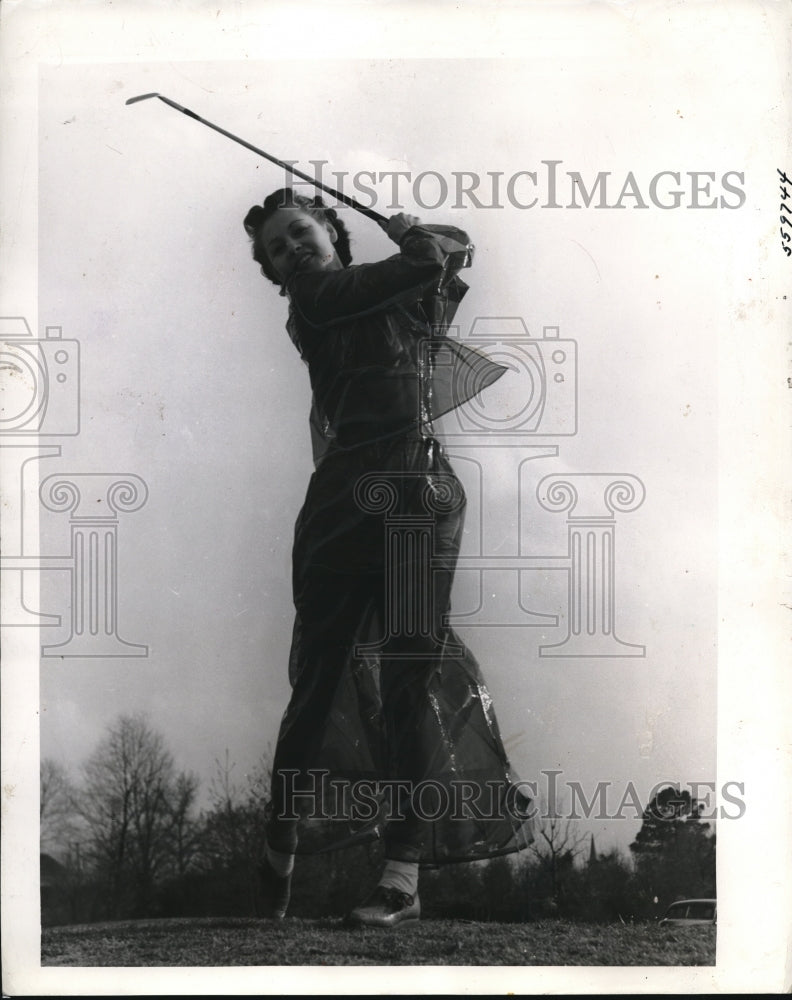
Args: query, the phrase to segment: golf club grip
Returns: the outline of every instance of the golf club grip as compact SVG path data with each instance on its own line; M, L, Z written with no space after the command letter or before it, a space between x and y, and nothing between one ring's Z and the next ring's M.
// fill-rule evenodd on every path
M312 180L299 173L298 175L308 180L325 192L332 195L340 201L350 207L372 220L378 223L386 226L388 222L387 218L374 210L363 206L354 199L345 195L314 180Z

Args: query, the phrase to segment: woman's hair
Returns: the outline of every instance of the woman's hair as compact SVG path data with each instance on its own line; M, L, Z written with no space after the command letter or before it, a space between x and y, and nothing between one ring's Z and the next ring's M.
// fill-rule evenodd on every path
M244 220L244 227L252 242L252 256L260 266L262 274L280 286L282 282L267 255L260 238L264 223L280 208L298 208L303 209L319 221L331 224L337 233L335 248L337 254L344 268L351 263L350 237L346 226L338 217L336 210L325 206L320 196L310 197L294 193L293 188L282 188L268 195L262 205L252 206Z

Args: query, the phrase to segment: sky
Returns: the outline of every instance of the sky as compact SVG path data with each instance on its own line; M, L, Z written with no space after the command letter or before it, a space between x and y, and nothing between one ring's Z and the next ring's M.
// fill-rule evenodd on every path
M3 159L5 237L0 247L2 316L26 316L37 336L53 325L80 346L80 434L46 439L62 453L39 461L39 474L135 474L147 484L147 501L118 521L118 634L149 647L147 658L43 658L38 675L14 652L31 647L32 630L6 628L3 643L15 669L4 673L4 788L17 788L16 808L35 816L37 806L13 770L36 762L35 746L75 772L120 712L144 711L166 737L178 764L207 782L226 751L242 776L272 747L288 696L286 669L292 614L289 583L291 534L311 471L307 373L284 331L285 303L253 264L241 222L249 207L284 182L281 170L156 100L125 107L127 98L155 90L306 171L317 158L339 171L470 172L507 179L558 160L560 208L439 204L433 211L405 198L404 210L467 230L477 247L458 335L473 338L479 317L525 321L537 356L543 328L554 327L577 349L577 434L472 450L445 421L448 449L470 496L464 555L563 557L567 549L566 514L541 509L536 488L545 475L636 476L646 491L642 505L617 517L614 588L617 635L646 649L641 657L540 657L539 645L564 639L567 610L564 571L522 573L523 606L559 618L559 626L458 627L481 663L516 772L527 781L555 769L591 793L599 781L646 795L657 782L748 781L746 817L719 827L719 863L733 883L781 902L779 843L763 838L789 819L777 763L784 715L777 640L783 628L780 464L788 453L784 380L788 277L776 215L779 164L790 161L781 137L788 128L788 26L777 4L533 5L494 12L472 5L413 24L399 3L378 20L356 15L354 32L339 27L336 4L310 11L315 31L294 31L301 6L234 4L216 12L119 4L94 12L26 12L35 30L5 67L6 135L17 156ZM66 571L25 574L27 606L69 618L70 585ZM606 171L610 204L630 176L647 207L628 194L621 208L567 208L572 171L589 186ZM69 515L39 510L23 498L28 534L39 524L42 555L54 559L70 553ZM727 897L718 941L732 966L754 969L756 926L731 936ZM355 261L380 259L394 249L372 223L350 217ZM588 824L600 848L628 845L639 824L627 819ZM492 573L481 591L507 616L516 616L514 575ZM647 194L663 170L680 173L681 207L661 209ZM480 599L475 573L459 571L453 609L470 612ZM694 172L712 172L717 208L692 208ZM510 402L505 382L490 395L490 414ZM14 859L21 879L36 860L29 847ZM65 641L66 625L40 630L45 644ZM13 509L19 490L5 471L4 502ZM744 845L762 841L768 847L746 866ZM512 194L531 197L525 174Z
M155 90L312 174L311 160L328 160L327 170L501 173L538 172L539 195L551 160L560 161L559 204L571 202L569 171L579 172L588 188L606 170L613 204L631 171L646 203L650 181L661 170L743 172L745 150L712 115L709 88L670 80L665 63L649 61L645 75L628 90L622 68L589 51L582 60L343 60L202 64L57 66L41 70L39 98L39 318L80 341L82 427L51 471L122 471L138 474L149 486L148 502L119 523L119 635L150 647L148 658L42 660L42 753L77 766L119 711L142 710L165 733L179 765L208 780L226 752L243 775L273 743L288 694L286 667L292 615L288 570L293 527L310 472L307 373L284 332L285 302L257 271L240 222L248 208L284 181L283 171L156 100L125 107L128 97ZM435 211L420 207L440 200L441 187L401 185L403 209L468 231L477 248L468 295L456 320L465 338L477 317L521 317L535 341L549 325L578 345L578 433L568 438L531 434L472 451L451 423L448 448L472 498L465 554L563 556L567 550L565 516L544 511L535 498L544 475L608 473L638 477L647 492L640 509L617 517L615 575L616 627L621 640L647 647L645 657L539 657L539 641L561 642L567 615L565 571L522 573L529 609L562 618L558 627L461 627L483 668L515 770L526 781L557 768L591 794L599 781L612 782L616 805L630 783L643 798L658 781L715 781L716 663L717 397L711 374L727 303L704 291L719 286L735 261L726 234L751 225L751 203L737 210L635 209L633 196L620 209L517 209L531 194L525 179L490 210L447 198ZM356 260L374 260L395 250L373 224L357 214L349 220ZM593 826L602 846L626 846L639 825L635 818ZM515 573L488 574L482 583L502 605L517 598ZM68 544L68 518L46 515L41 528L54 553ZM454 608L477 607L477 573L459 571ZM56 605L68 574L52 572L43 583ZM593 107L577 98L595 82L608 97ZM554 101L526 101L526 92L544 90L552 76ZM386 211L394 204L389 178L377 191ZM555 456L530 452L538 445L555 445ZM505 391L485 405L507 407Z
M285 181L283 171L156 100L125 107L128 97L155 90L310 173L315 159L329 171L433 171L451 181L457 171L503 175L495 209L439 198L437 183L401 184L398 208L466 229L477 246L469 293L457 318L460 337L475 336L474 319L487 316L490 332L521 317L535 342L549 325L577 344L577 435L565 437L530 435L473 451L448 420L449 450L470 497L465 555L563 556L567 550L565 517L537 504L536 485L545 475L610 473L638 477L647 496L638 510L617 517L614 579L617 632L623 641L645 646L645 657L539 657L539 644L563 640L567 611L566 572L524 572L518 577L531 611L559 616L558 627L460 627L483 666L515 770L528 781L556 768L591 793L601 781L612 782L617 803L629 783L644 797L657 782L716 780L717 387L712 377L720 330L734 308L721 289L739 261L736 245L753 230L753 190L745 186L746 140L728 127L741 102L717 110L715 80L679 73L648 49L642 76L575 37L517 59L352 59L51 65L39 75L39 326L56 325L81 344L81 429L40 472L118 471L140 475L150 491L144 509L122 516L118 527L119 635L150 647L147 658L44 658L41 669L41 752L76 769L118 712L142 710L165 733L179 765L208 781L226 751L242 776L273 746L288 692L286 668L292 616L288 567L293 528L310 472L307 373L284 332L285 304L253 264L241 222L249 206ZM628 194L621 209L571 208L570 171L590 186L605 171L611 205L631 173L644 201ZM395 249L368 219L347 212L357 261L379 259ZM692 209L690 171L713 171L715 196L737 205L722 176L745 192L740 208ZM505 193L508 178L533 170L544 200L550 160L558 162L558 208L517 208L531 197L526 176ZM680 171L683 207L669 211L650 202L649 185L660 171ZM514 622L517 574L488 573L481 585ZM42 576L42 600L68 622L69 574L51 571ZM68 518L42 514L42 552L68 552ZM480 600L477 573L459 571L453 608L470 612ZM602 845L627 845L639 824L623 820L593 826ZM379 211L395 207L388 179L377 187ZM499 387L485 403L493 413L510 399ZM44 642L66 639L66 626L46 630ZM580 101L593 88L602 99Z

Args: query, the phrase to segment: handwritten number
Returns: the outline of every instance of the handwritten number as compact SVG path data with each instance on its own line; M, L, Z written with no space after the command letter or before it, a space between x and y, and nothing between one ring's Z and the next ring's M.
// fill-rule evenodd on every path
M790 219L792 212L785 202L790 198L790 190L792 187L792 180L781 169L777 168L777 172L779 176L780 192L781 196L780 211L786 214L781 214L779 218L782 225L779 229L782 242L782 249L788 258L792 255L792 248L788 245L792 240L792 235L783 228L785 226L792 228L792 223Z

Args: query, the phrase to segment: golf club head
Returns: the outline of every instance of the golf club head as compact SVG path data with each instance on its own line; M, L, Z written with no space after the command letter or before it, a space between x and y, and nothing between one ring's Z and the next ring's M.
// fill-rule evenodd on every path
M329 193L381 225L387 223L387 219L373 210L361 205L354 200L331 188L327 187L313 178L295 169L294 165L281 160L199 116L194 112L177 103L169 98L157 92L151 92L126 99L125 105L129 105L153 98L158 99L180 112L250 150L291 173Z
M153 98L159 98L160 95L157 93L148 93L140 95L128 99L125 103L126 105L130 105L141 101Z

